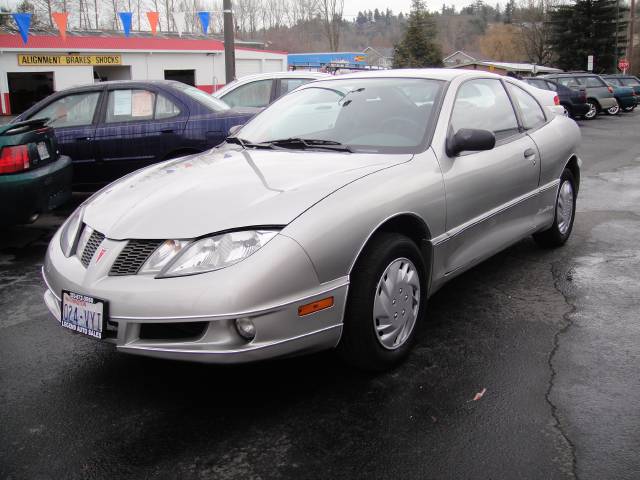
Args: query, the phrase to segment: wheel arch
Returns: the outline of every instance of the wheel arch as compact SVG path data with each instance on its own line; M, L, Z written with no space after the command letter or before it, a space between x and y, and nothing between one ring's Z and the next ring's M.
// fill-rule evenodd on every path
M348 274L351 275L354 268L366 250L366 248L377 234L382 232L391 233L398 233L406 236L414 242L422 254L425 268L425 281L428 290L431 282L432 263L433 257L431 238L431 232L426 222L418 215L412 212L399 213L387 218L378 224L369 234L358 251L349 268Z
M574 153L570 158L566 164L565 168L570 170L573 176L576 183L575 186L576 190L576 194L578 193L580 184L580 169L578 157Z

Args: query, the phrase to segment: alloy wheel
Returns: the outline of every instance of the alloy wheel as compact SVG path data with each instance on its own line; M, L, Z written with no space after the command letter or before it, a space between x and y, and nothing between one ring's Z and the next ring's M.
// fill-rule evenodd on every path
M606 110L609 115L616 115L618 114L620 110L620 107L616 100L616 105L613 106Z
M589 107L589 111L585 114L585 118L588 119L594 119L597 114L597 108L594 102L589 101L587 103Z

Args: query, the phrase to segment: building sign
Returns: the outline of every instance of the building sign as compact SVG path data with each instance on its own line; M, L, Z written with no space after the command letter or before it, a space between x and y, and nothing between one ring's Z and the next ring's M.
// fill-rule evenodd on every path
M122 65L122 60L121 55L56 55L18 54L18 63L22 66L85 66L94 65L98 66L113 65Z

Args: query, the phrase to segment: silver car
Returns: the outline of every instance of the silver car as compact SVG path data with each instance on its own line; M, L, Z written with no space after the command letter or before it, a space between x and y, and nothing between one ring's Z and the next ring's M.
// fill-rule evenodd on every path
M278 100L228 139L227 143L208 152L151 166L122 178L91 197L64 223L49 245L43 269L46 305L63 327L113 343L122 352L163 358L218 363L247 362L335 348L353 365L378 370L391 367L407 355L415 338L417 323L428 314L426 299L451 279L490 256L529 235L546 248L564 244L572 232L581 164L576 152L581 133L573 120L550 113L521 82L484 72L433 69L361 73L313 82Z

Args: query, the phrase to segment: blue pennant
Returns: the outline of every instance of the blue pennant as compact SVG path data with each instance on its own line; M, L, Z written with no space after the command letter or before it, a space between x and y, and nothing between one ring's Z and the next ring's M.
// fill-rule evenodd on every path
M198 15L202 26L203 32L206 36L208 30L210 19L210 13L205 11L201 11L197 13L199 14Z
M118 12L118 14L122 23L125 35L127 38L129 35L131 30L132 20L132 12Z
M14 20L18 27L21 36L25 45L28 41L28 33L30 26L32 13L13 13L12 16Z

